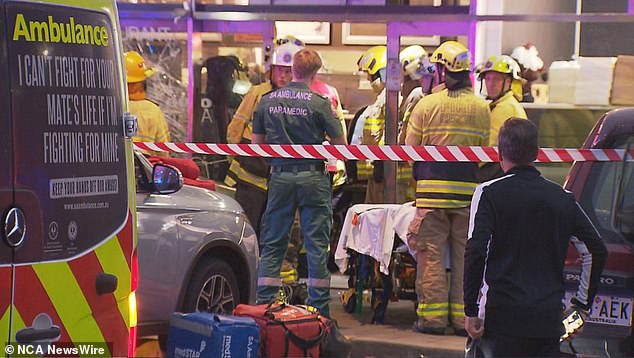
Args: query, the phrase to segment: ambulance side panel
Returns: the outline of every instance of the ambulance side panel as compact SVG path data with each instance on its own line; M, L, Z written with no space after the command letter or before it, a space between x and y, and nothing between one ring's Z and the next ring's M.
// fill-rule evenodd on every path
M134 245L133 183L130 176L131 142L123 136L122 116L126 105L117 22L111 1L69 1L42 2L4 1L4 8L7 54L8 80L2 85L10 88L10 110L1 113L10 113L13 139L12 167L14 206L20 208L26 219L26 232L23 242L13 249L14 289L9 341L14 343L49 342L59 347L77 347L83 344L102 343L106 356L127 356L130 325L136 325L130 311L132 256ZM109 12L100 11L104 3Z
M4 6L0 2L0 214L2 218L0 222L0 264L0 355L4 355L6 342L9 340L10 308L12 292L12 284L11 249L5 238L5 219L13 202L12 160L11 120L8 89L8 79L6 37L6 20L4 16Z

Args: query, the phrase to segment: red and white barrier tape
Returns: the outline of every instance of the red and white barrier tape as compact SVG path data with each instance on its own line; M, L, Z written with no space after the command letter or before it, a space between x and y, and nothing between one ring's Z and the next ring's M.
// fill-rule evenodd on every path
M376 145L280 145L258 144L226 144L204 143L172 143L134 142L135 149L151 151L242 156L297 158L324 159L371 160L457 162L495 162L499 161L496 148L492 147L458 146L411 146L389 145L380 146ZM625 153L625 149L581 149L559 148L541 148L536 162L547 163L581 161L622 161ZM634 148L629 153L627 160L633 162Z

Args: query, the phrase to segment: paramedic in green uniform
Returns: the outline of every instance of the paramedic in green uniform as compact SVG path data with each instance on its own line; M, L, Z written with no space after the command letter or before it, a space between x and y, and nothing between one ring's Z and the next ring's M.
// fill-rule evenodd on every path
M321 314L329 315L330 285L330 273L327 268L328 251L332 219L331 199L332 191L329 176L325 169L323 160L313 159L272 158L267 205L262 224L260 241L261 259L258 278L257 304L268 303L276 299L281 284L280 273L282 262L287 250L289 234L297 208L300 214L300 225L304 236L308 265L308 304L318 309ZM264 95L256 108L253 118L252 142L256 144L320 144L326 140L326 134L330 137L332 144L347 144L341 124L335 117L328 99L310 90L309 87L322 65L322 61L316 51L304 47L293 56L293 83Z

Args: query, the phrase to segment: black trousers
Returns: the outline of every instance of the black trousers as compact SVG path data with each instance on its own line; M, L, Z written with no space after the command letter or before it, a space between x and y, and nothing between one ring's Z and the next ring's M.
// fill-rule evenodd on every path
M560 345L559 338L539 338L517 337L491 333L487 334L483 337L474 343L469 351L469 343L467 344L468 350L467 357L483 357L487 358L494 357L560 357L564 355L560 352Z

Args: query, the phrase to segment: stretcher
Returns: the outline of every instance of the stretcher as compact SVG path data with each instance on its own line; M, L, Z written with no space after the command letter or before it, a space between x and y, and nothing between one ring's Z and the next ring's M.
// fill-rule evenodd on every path
M373 311L372 323L382 325L388 301L402 299L416 300L415 288L416 266L407 246L406 237L409 224L415 216L416 209L411 201L405 204L358 204L348 208L335 253L335 262L340 272L349 274L348 285L349 289L341 295L342 303L346 311L350 313L354 312L361 318L364 289L372 289L371 304Z

